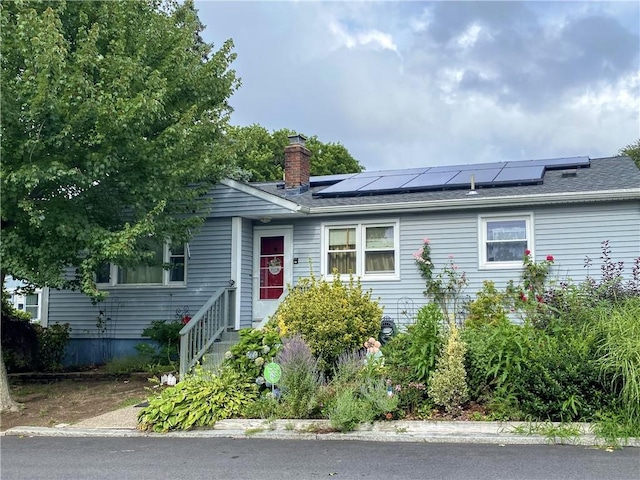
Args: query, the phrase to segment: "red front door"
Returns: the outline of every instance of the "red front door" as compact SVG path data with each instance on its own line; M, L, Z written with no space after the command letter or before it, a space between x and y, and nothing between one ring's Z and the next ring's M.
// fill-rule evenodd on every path
M278 300L284 291L285 281L285 266L284 247L285 243L284 236L265 236L260 238L260 273L259 300Z

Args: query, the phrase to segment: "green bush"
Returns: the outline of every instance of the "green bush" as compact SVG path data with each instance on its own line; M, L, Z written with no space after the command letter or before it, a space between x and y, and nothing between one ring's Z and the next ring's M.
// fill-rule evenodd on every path
M5 291L3 295L2 308L2 353L6 368L9 373L24 371L35 371L52 372L61 370L66 348L69 342L71 327L67 324L54 324L48 327L43 327L38 324L31 323L29 315L24 312L14 309L7 300Z
M480 401L487 401L495 412L508 412L513 417L529 416L539 420L561 420L590 419L608 400L607 394L598 376L593 348L593 335L574 328L571 323L552 318L545 329L536 328L531 325L516 325L504 320L494 325L468 326L462 333L468 347L466 362L471 398Z
M173 430L186 430L196 427L211 427L219 420L241 416L245 409L255 401L258 396L256 384L248 381L241 374L229 369L224 369L216 376L204 372L199 368L193 373L188 375L175 386L166 388L149 400L149 406L143 408L138 415L138 428L145 431L162 432Z
M444 407L447 412L451 414L457 413L468 399L468 388L466 378L466 371L464 365L464 358L466 349L466 345L460 338L458 329L454 324L450 324L446 345L441 355L438 359L435 371L432 375L428 388L428 393L430 397L436 405Z
M181 322L173 321L168 322L164 320L154 320L150 326L144 329L141 336L152 340L156 342L157 348L151 359L152 363L159 363L168 364L179 361L180 331L184 326ZM137 350L142 354L145 355L152 353L141 343Z
M71 329L69 323L63 324L54 324L47 327L43 327L39 325L35 325L36 332L38 336L38 369L44 371L57 371L61 370L66 348L69 342Z
M426 388L432 374L435 369L436 361L442 349L443 341L442 327L444 322L444 317L440 308L433 302L419 309L416 316L416 323L409 325L406 331L398 334L382 347L387 375L391 382L398 397L399 405L409 414L415 414L427 399Z
M256 382L266 389L264 379L261 375L266 364L272 361L281 346L281 341L280 337L276 331L270 328L257 329L247 328L239 331L239 340L226 354L223 366L230 368L234 370L250 381Z
M436 360L440 355L443 344L443 340L442 327L445 319L440 308L434 303L430 303L418 310L416 317L416 323L407 327L408 341L406 347L409 356L408 361L414 375L413 381L428 384L430 378L436 367Z
M280 305L270 322L278 327L283 337L297 333L301 334L320 362L320 369L329 372L339 356L344 352L360 348L369 337L377 338L380 330L382 310L377 301L371 300L371 292L363 291L360 281L350 277L349 283L343 283L337 273L332 282L316 279L313 275L309 278L300 279Z
M371 422L377 419L382 419L395 415L400 401L396 395L389 396L387 388L387 382L383 376L385 371L376 364L368 362L365 354L359 350L342 354L337 361L334 374L325 391L330 392L326 399L327 405L325 412L334 428L341 431L349 431L354 429L358 424Z
M484 281L482 290L478 291L475 299L467 305L468 313L465 322L465 326L479 326L487 324L495 324L508 320L506 307L508 300L505 292L499 292L493 281Z
M360 424L373 422L374 418L373 410L370 409L367 401L357 393L356 389L345 389L338 393L328 410L328 415L331 426L339 431L346 432L354 430Z

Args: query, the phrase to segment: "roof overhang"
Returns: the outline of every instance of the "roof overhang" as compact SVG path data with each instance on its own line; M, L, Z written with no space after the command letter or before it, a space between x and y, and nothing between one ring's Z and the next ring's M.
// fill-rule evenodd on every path
M253 187L244 183L229 179L222 179L219 183L226 186L261 199L288 210L292 213L308 213L308 208L295 202Z
M438 211L476 209L496 207L511 207L592 202L619 201L640 200L640 188L627 189L600 191L551 193L545 194L483 197L480 191L477 195L466 195L461 198L441 200L430 200L406 202L364 204L358 205L347 205L316 207L309 207L308 213L312 215L335 215L357 213L381 212Z

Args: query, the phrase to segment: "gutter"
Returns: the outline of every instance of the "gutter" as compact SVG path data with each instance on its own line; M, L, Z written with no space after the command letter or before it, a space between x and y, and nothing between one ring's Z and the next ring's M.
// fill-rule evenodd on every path
M529 195L517 195L483 198L481 194L473 196L465 196L461 198L441 200L432 200L408 202L378 203L363 205L338 205L318 207L302 207L299 212L313 215L319 215L374 212L387 211L400 211L404 212L417 211L439 211L469 209L477 209L496 206L505 207L541 205L568 203L576 203L610 201L619 201L640 200L640 188L627 189L583 192L571 192Z

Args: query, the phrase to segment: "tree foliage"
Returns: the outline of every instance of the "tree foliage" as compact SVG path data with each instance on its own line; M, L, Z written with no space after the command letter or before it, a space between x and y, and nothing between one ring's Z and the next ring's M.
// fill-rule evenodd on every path
M619 150L619 154L628 156L633 159L636 165L640 168L640 138L634 142Z
M227 170L223 136L231 109L227 100L240 83L230 66L235 56L230 39L217 50L198 36L203 27L191 2L148 0L132 2L78 2L26 1L5 2L1 7L2 50L1 97L2 106L1 141L2 278L9 275L33 284L59 287L76 285L89 294L96 295L93 273L101 263L112 262L125 266L132 265L151 256L140 240L152 236L182 241L195 231L204 212L203 195ZM64 275L70 264L79 268L73 278Z
M253 181L274 181L283 179L284 165L284 149L289 142L288 136L296 133L291 130L283 129L271 132L259 125L255 124L243 127L236 126L229 128L229 137L234 151L236 166L244 172L247 179ZM307 138L306 146L311 151L311 160L310 171L311 175L324 175L361 172L363 168L361 164L353 158L346 148L339 143L323 143L315 135Z

